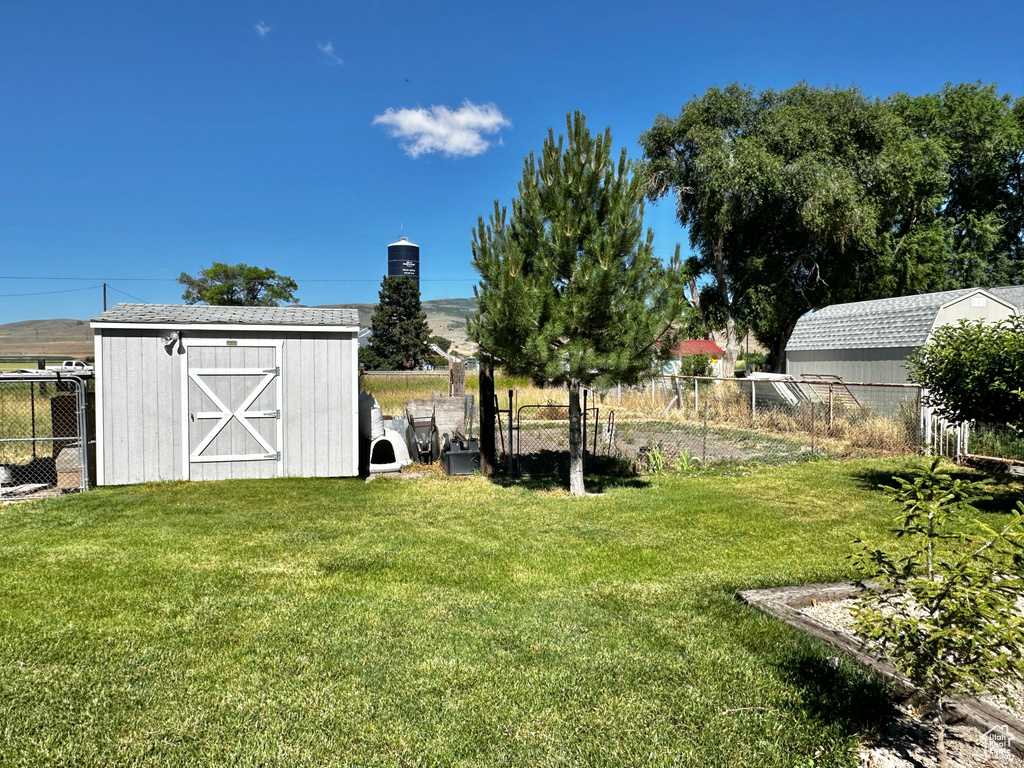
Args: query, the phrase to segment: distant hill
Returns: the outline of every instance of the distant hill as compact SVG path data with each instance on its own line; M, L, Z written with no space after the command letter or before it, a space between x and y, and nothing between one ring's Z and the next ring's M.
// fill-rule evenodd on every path
M94 353L93 334L87 321L63 318L57 319L23 321L0 325L0 357L13 356L23 356L42 357L53 360L69 358L81 358Z
M476 312L476 298L446 298L421 302L432 334L442 336L452 341L455 351L472 354L477 346L468 340L466 334L466 318ZM323 306L334 308L346 308L358 310L360 326L370 326L375 304L339 304Z
M24 321L0 325L0 357L18 356L33 357L44 357L50 360L85 357L93 354L93 334L88 321L71 319L49 319ZM421 302L432 333L451 339L456 350L465 353L474 352L475 346L466 339L466 318L475 312L477 300L447 298ZM370 325L375 304L345 304L324 306L357 309L361 327Z

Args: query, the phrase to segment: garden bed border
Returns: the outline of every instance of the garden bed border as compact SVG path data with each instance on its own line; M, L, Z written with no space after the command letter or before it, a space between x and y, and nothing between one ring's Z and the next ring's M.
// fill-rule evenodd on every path
M742 590L736 593L737 599L783 621L839 650L893 682L900 695L911 696L917 691L908 678L896 670L893 665L866 652L861 644L850 636L813 619L799 610L819 602L831 602L853 597L863 589L855 582L838 582L829 584L815 584L765 589ZM953 699L949 705L954 712L949 724L965 723L974 727L983 735L995 728L1007 728L1010 736L1010 750L1019 757L1024 758L1024 722L1004 711L977 699Z

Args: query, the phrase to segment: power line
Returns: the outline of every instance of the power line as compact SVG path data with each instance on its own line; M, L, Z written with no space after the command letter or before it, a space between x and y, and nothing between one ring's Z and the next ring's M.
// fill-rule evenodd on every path
M9 297L16 297L33 296L58 294L94 290L102 288L102 284L94 286L83 288L52 291L11 294L0 294L0 297L6 298Z
M177 282L177 279L167 278L118 278L96 277L69 277L47 276L34 277L28 276L0 276L0 279L13 280L52 280L75 281L92 281L111 282L115 281L122 282Z
M112 291L116 292L135 300L141 303L148 303L147 301L138 297L115 288L112 286L108 286Z
M0 280L53 281L61 280L66 281L99 281L108 283L115 282L178 282L178 279L166 278L119 278L97 277L65 277L43 276L36 277L24 276L0 276ZM378 279L326 278L293 278L296 282L313 283L379 283ZM418 282L477 282L478 278L421 278ZM21 295L35 295L33 294L17 294Z

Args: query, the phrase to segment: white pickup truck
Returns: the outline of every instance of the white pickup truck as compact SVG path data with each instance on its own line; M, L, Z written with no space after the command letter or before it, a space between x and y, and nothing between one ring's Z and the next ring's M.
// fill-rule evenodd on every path
M69 372L67 373L93 371L93 366L78 360L64 360L60 366L47 366L47 370L54 371Z

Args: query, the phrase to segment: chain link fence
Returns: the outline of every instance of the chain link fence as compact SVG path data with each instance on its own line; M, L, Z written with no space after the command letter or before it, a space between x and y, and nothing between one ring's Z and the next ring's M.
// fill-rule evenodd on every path
M94 466L94 445L89 438L94 432L93 400L88 381L79 377L53 373L5 373L0 376L0 500L85 490L90 486L90 467Z
M778 464L820 458L850 458L921 453L923 443L920 387L909 385L850 384L826 379L792 381L765 378L717 379L698 377L660 377L643 387L619 388L589 395L584 426L585 462L599 462L603 469L638 471L691 467L725 462ZM499 451L511 446L513 473L538 476L563 474L568 466L568 408L551 400L547 404L517 406L509 425L507 408L504 412L504 436Z
M779 464L820 458L839 459L901 455L944 455L954 459L977 457L1024 463L1024 439L1008 427L987 425L949 425L933 417L922 403L922 389L916 385L851 383L832 377L810 377L794 380L756 374L746 378L663 376L639 386L585 392L584 457L587 472L633 472L727 463ZM528 382L501 378L496 382L498 414L495 423L497 466L516 475L553 476L566 474L569 461L568 393L565 388L531 386ZM446 394L449 380L444 372L375 372L364 374L362 388L374 394L386 414L403 414L404 400ZM467 392L476 391L477 381L475 375L466 379Z
M1015 474L1024 474L1024 435L1007 425L986 424L977 422L960 424L948 422L940 417L929 414L926 424L926 441L931 454L950 458L956 461L967 461L989 466L994 469L1000 467Z
M966 446L965 457L979 459L997 459L1019 464L1024 464L1024 435L1006 425L998 425L975 423L968 426L966 430Z

